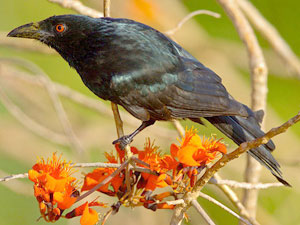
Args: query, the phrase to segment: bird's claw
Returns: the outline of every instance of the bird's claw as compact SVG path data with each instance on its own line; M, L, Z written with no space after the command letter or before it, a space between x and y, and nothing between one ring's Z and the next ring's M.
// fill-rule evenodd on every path
M115 144L119 143L120 150L121 149L125 149L126 145L127 145L131 143L133 139L128 135L127 135L120 137L120 138L114 141L113 140L113 144Z

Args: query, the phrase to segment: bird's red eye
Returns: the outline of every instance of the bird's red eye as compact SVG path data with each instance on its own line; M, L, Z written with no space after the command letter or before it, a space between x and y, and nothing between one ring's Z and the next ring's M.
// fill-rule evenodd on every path
M63 24L60 24L56 25L56 31L60 33L64 31L65 30L65 26Z

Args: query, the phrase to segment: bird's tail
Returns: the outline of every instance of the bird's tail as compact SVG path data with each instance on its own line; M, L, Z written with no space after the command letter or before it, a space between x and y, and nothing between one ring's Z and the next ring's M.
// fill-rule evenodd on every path
M235 143L239 145L244 142L249 141L262 136L265 134L260 128L258 121L261 121L263 115L261 111L254 113L247 107L249 111L249 117L245 118L238 116L224 116L206 117L206 119L228 137L234 141ZM274 144L271 140L266 144L262 145L254 149L249 150L248 153L258 161L264 166L270 170L272 174L276 177L278 181L287 186L291 185L283 179L279 164L272 155L271 153L275 148Z

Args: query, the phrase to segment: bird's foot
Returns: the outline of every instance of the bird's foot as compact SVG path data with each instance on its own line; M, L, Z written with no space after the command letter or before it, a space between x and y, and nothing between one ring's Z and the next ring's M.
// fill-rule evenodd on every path
M123 136L118 139L114 141L113 140L113 144L115 144L119 143L120 150L121 148L122 150L125 149L126 145L130 144L132 142L133 138L129 135L124 135L126 136Z

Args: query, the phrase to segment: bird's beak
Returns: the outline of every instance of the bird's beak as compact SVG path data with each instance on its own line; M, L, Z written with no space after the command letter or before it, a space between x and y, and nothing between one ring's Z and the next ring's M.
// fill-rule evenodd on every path
M39 23L35 22L37 23L32 23L26 24L16 28L10 32L7 36L10 37L15 37L24 38L35 39L39 40L42 36L42 32L40 31L40 27Z

